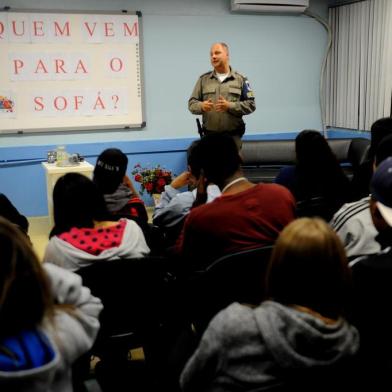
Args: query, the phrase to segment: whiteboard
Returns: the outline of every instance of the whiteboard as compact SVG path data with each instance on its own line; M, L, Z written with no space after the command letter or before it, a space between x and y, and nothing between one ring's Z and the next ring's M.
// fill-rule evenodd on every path
M0 70L0 133L48 132L78 130L138 128L145 126L142 63L141 28L141 12L104 12L8 10L0 12L0 51L1 55Z

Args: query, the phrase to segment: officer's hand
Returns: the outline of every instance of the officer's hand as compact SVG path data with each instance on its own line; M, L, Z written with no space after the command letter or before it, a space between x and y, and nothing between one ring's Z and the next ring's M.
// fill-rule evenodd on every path
M202 111L204 112L208 112L212 110L213 110L214 105L211 99L209 99L207 100L202 102Z
M215 110L218 112L226 112L229 108L230 103L221 96L220 96L216 104L215 105Z

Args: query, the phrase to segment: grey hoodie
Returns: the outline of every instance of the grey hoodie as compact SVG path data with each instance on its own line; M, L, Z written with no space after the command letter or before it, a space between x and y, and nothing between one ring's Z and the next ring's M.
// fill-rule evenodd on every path
M71 314L61 310L56 311L53 325L46 321L40 326L40 331L46 338L46 343L54 353L53 357L44 365L26 370L18 370L10 372L0 371L0 391L5 392L72 392L72 382L71 365L78 357L90 349L96 337L99 327L98 316L103 307L101 301L97 298L92 296L89 289L82 286L80 276L51 264L45 264L44 267L49 277L56 302L60 304L69 304L75 306L75 313Z
M104 198L106 203L107 208L110 213L114 213L121 210L129 201L132 195L132 193L130 189L124 184L120 184L116 191L111 194L104 194Z
M259 307L252 309L236 303L223 310L213 319L205 332L197 349L186 365L181 375L180 382L183 391L250 391L257 388L278 386L282 384L285 370L298 369L320 366L332 366L356 354L359 348L359 336L357 330L342 319L333 324L326 324L319 318L272 301L265 301Z

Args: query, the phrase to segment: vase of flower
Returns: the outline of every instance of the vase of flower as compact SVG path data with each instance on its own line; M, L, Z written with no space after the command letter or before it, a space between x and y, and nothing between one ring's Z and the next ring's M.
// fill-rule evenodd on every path
M144 194L145 191L152 197L154 202L154 206L160 203L161 194L164 190L164 186L171 183L172 179L172 172L158 165L152 168L148 167L143 167L139 164L136 164L132 172L134 176L134 180L140 184L140 194Z
M155 207L159 205L161 198L161 194L159 193L154 193L153 195L152 193L153 202L154 200L154 205Z

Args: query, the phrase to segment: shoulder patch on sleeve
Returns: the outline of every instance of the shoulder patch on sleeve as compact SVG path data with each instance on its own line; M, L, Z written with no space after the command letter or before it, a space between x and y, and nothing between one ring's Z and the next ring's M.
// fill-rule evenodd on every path
M250 85L249 81L245 78L244 79L243 87L242 91L242 95L248 99L250 99L254 98L254 93Z

